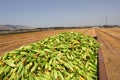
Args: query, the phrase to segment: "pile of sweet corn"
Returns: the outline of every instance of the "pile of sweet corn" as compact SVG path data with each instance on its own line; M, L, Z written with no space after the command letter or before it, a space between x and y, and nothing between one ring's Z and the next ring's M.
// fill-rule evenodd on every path
M23 46L13 51L7 53L1 57L0 58L0 80L97 80L98 78L98 74L97 70L98 66L98 51L99 45L97 41L93 38L80 33L72 32L66 32L62 33L58 34L60 35L49 37L43 40L36 43L33 43L27 46Z

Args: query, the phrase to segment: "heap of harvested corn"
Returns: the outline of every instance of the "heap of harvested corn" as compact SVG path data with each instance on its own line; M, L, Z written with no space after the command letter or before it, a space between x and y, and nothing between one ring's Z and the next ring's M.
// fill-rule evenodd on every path
M36 43L33 43L28 46L24 46L17 49L13 51L7 53L3 56L0 59L0 80L94 80L98 79L98 74L97 70L98 66L98 60L97 62L98 56L98 49L99 45L95 39L89 36L84 35L84 34L73 32L64 32L66 33L62 33L56 36L49 37L43 40Z

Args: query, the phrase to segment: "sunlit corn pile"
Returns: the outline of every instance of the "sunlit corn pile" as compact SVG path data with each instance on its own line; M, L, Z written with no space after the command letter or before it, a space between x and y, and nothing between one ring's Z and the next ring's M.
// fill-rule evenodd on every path
M49 37L43 40L36 43L33 43L28 46L24 46L17 49L13 51L6 53L4 56L0 57L0 80L97 80L98 78L98 74L97 70L98 66L98 60L97 62L98 56L98 49L99 45L95 39L89 36L84 35L84 34L73 32L66 32L62 33L58 34L60 35Z

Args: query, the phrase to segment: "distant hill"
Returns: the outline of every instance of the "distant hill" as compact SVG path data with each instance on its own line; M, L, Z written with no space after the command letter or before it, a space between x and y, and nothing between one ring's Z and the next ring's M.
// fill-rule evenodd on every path
M33 27L26 26L18 25L0 25L0 30L12 30L25 29L33 29Z

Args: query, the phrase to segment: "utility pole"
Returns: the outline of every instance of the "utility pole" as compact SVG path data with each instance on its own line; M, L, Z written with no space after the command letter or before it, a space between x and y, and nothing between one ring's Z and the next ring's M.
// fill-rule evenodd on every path
M105 26L107 26L107 15L105 18Z

